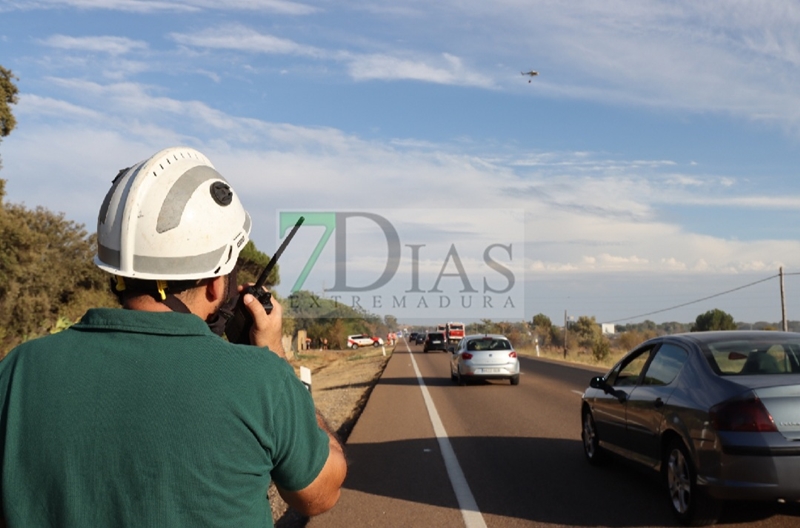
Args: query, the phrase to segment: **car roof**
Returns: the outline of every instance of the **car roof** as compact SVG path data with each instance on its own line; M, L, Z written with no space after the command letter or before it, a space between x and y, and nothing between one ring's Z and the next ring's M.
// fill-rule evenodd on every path
M713 331L691 332L661 336L655 339L661 340L670 338L680 340L686 340L700 344L709 344L722 341L736 340L743 341L763 342L765 340L772 340L779 341L783 340L800 339L800 333L794 332L783 332L763 330L726 330L722 331Z

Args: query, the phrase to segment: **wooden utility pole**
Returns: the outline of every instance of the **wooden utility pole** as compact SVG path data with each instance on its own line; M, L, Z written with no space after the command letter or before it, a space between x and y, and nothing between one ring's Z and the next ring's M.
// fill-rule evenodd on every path
M784 274L783 267L779 267L780 283L781 302L782 316L782 329L784 332L788 331L788 322L786 314L785 298L784 281Z
M568 322L567 314L567 310L565 310L564 321L564 344L563 355L566 360L567 354L567 349L568 351L567 342L568 330L567 326Z

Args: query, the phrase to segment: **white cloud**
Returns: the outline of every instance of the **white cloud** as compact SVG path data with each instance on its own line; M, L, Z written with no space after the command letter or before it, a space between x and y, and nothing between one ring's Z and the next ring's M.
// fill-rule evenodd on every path
M444 52L439 59L408 59L380 54L354 56L349 65L349 73L356 81L375 80L413 80L444 84L471 86L486 88L491 88L495 85L490 77L471 71L464 67L462 59Z
M86 37L72 37L64 35L54 35L42 41L43 44L51 47L60 49L86 51L107 53L111 55L119 55L127 53L133 50L146 50L148 46L146 42L122 37L108 36Z
M800 208L800 196L771 196L763 195L761 196L740 196L718 197L708 196L690 197L686 197L681 200L683 204L699 206L734 207L768 210L777 210L782 209L795 211Z
M316 8L302 3L283 0L228 0L221 2L214 0L185 0L181 1L159 0L42 0L18 1L10 0L0 6L0 10L47 9L53 9L67 7L86 10L91 9L141 13L178 12L197 12L205 10L219 10L224 9L295 15L305 15L317 12Z
M284 0L225 0L223 3L218 0L189 0L188 3L204 9L213 10L224 9L273 13L292 15L307 15L315 13L320 9L301 2L295 2Z
M322 58L330 54L326 51L310 46L303 45L290 40L258 32L241 25L227 25L221 27L209 29L190 34L173 33L169 36L177 42L184 45L206 48L243 51L253 53L295 55Z
M275 208L329 209L386 207L406 198L409 189L418 190L413 206L442 208L441 196L448 196L448 206L458 210L502 208L526 210L529 269L540 273L603 272L630 271L700 273L739 273L774 270L778 262L800 267L800 243L782 240L739 241L698 234L659 219L655 209L661 204L773 207L798 207L797 197L736 196L696 198L714 181L696 177L676 178L671 162L642 160L614 161L587 152L523 154L516 157L490 159L457 144L407 141L370 141L331 127L307 127L233 116L199 101L182 101L156 94L158 88L132 83L101 84L75 79L51 79L52 84L72 96L70 101L33 95L22 96L18 115L26 117L18 132L5 140L3 176L9 179L9 199L44 205L90 226L109 179L119 170L169 145L184 144L202 149L247 200L258 226L273 225ZM538 160L535 165L515 163L515 159ZM255 237L268 237L272 231L263 228Z
M404 57L397 55L360 53L344 50L329 50L296 42L292 40L260 32L244 26L235 24L220 26L189 34L183 33L173 33L169 36L180 44L187 46L215 49L243 51L248 53L298 56L344 63L350 76L357 81L380 80L411 80L441 84L471 86L486 88L494 88L494 82L491 78L466 67L460 57L445 52L438 56L424 56Z
M86 120L99 122L106 118L103 113L81 106L64 101L40 96L32 94L23 94L20 98L19 107L15 112L22 116L27 115L49 118L55 117L66 118L77 120Z

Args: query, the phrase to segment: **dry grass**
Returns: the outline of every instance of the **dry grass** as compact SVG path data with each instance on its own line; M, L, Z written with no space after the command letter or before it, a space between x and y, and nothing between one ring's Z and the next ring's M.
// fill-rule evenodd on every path
M563 349L550 347L540 347L538 355L535 347L523 347L515 349L521 356L534 357L542 357L548 359L605 368L610 368L625 355L628 351L618 350L612 350L608 357L602 360L598 360L592 355L591 351L577 349L569 350L565 359Z

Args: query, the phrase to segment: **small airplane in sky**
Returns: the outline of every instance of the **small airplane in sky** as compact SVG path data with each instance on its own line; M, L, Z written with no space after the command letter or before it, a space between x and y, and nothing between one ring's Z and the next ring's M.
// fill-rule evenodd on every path
M521 72L521 75L526 76L526 75L531 77L531 78L538 75L539 74L538 71L532 70L531 70L527 72ZM530 83L531 81L529 78L528 82Z

